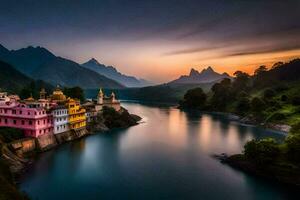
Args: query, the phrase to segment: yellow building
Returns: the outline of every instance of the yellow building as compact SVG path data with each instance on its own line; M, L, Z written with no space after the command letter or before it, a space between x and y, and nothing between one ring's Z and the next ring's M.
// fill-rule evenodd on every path
M86 110L80 106L80 102L70 98L68 98L66 102L66 106L68 110L69 118L70 129L74 129L75 130L83 128L87 127L86 126Z

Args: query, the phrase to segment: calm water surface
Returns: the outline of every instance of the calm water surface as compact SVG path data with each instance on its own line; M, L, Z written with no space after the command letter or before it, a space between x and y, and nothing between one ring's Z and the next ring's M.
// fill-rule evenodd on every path
M281 140L283 136L279 133L264 130L259 128L243 126L235 122L228 120L225 116L197 113L183 112L171 107L148 106L135 103L123 103L130 112L135 113L143 117L145 123L126 129L111 131L105 134L99 134L87 137L61 146L56 149L40 155L31 170L22 177L21 189L25 191L34 199L46 200L55 199L141 199L231 199L273 199L291 199L297 191L289 191L284 188L247 175L228 166L223 164L211 157L212 154L225 152L231 154L240 152L245 142L253 138L274 137Z

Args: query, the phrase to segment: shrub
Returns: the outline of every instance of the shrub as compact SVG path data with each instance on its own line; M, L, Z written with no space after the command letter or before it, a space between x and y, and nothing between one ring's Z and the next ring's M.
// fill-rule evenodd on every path
M251 160L258 165L264 165L269 164L275 161L280 153L279 146L275 140L271 138L259 140L253 140L246 143L244 147L244 153L246 157L247 158Z
M274 90L270 89L267 89L265 90L263 95L265 99L272 99L276 94Z
M294 96L292 99L292 104L295 105L300 105L300 96Z
M287 90L290 88L286 85L282 84L278 86L273 89L277 92L282 92Z
M300 134L292 134L294 135L290 135L286 138L285 142L287 146L287 155L288 159L292 161L293 162L299 163L300 161Z
M297 123L293 125L292 126L290 132L290 134L300 134L300 122Z
M236 110L239 112L243 113L249 111L251 106L250 105L250 100L248 98L244 97L240 99L237 104Z
M261 112L265 107L265 105L264 100L263 102L260 98L256 97L252 99L251 102L251 110L255 112Z
M269 118L269 120L274 120L278 121L286 119L286 116L282 113L280 113L276 112L278 113L273 113Z
M282 95L281 97L281 101L286 102L288 99L287 95Z

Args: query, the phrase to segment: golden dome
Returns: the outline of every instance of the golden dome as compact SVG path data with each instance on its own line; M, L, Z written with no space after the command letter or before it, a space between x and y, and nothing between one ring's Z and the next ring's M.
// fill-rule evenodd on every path
M62 101L66 100L66 97L63 93L59 86L57 86L55 90L53 92L51 96L51 99L54 100Z

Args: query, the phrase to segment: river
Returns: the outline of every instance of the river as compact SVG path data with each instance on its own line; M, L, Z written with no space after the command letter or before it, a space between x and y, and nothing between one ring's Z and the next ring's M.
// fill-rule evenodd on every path
M217 153L224 153L232 154L241 152L246 141L256 138L273 137L279 140L283 140L283 135L280 133L255 127L245 126L230 120L225 115L207 114L196 112L184 112L169 106L147 105L135 103L122 103L130 112L143 116L143 123L126 129L120 129L90 136L62 145L55 149L39 155L31 168L21 177L20 189L27 192L32 199L46 200L55 199L70 199L75 200L88 199L173 199L220 199L225 200L246 199L290 199L296 192L276 184L250 176L221 163L210 155Z

